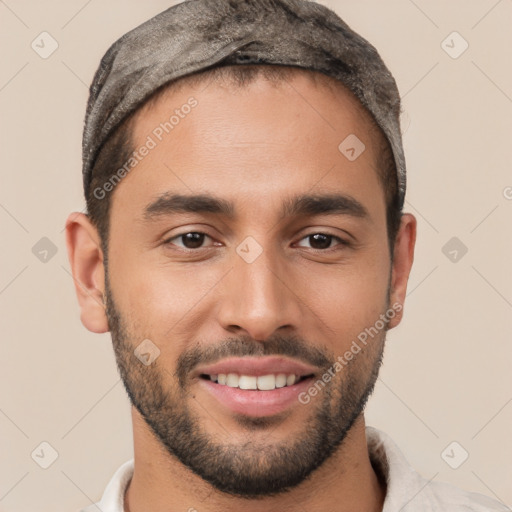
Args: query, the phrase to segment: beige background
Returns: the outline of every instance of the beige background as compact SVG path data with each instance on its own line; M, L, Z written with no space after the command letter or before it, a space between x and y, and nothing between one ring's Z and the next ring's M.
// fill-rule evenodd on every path
M512 109L512 2L508 0L454 0L332 1L324 2L375 45L394 74L404 100L403 132L408 168L407 210L417 215L420 229L403 324L389 333L384 367L367 411L367 423L388 432L413 464L428 480L445 481L492 496L512 507L512 377L511 366L512 261L512 184L511 161ZM81 185L81 133L89 84L104 52L120 35L173 4L166 1L0 0L2 66L0 70L1 168L0 210L2 245L0 280L1 338L0 407L0 512L72 511L98 500L114 471L133 454L128 400L115 367L109 336L91 334L81 324L65 246L63 227L68 212L84 209ZM44 440L58 452L58 459L47 469L40 468L30 455ZM454 440L470 454L458 469L450 468L440 454ZM48 31L60 47L44 60L30 46L42 31ZM470 46L458 59L447 55L441 44L455 30ZM58 252L42 263L31 250L42 237L50 238ZM455 236L469 251L454 263L441 250ZM452 36L447 41L452 53L462 48L463 41Z

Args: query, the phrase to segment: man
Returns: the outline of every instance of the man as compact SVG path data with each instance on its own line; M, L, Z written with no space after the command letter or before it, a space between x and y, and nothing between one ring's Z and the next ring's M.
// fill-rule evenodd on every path
M134 456L115 473L100 502L86 509L106 512L215 511L375 511L507 510L499 502L437 482L428 482L413 470L387 435L364 424L364 406L372 393L382 359L386 332L400 323L416 237L416 219L402 210L405 193L405 164L399 126L400 100L394 80L374 48L325 7L311 2L289 0L231 1L194 0L174 6L123 36L105 55L92 83L84 131L84 185L88 214L71 214L67 223L67 244L84 326L94 333L111 332L118 367L132 405Z

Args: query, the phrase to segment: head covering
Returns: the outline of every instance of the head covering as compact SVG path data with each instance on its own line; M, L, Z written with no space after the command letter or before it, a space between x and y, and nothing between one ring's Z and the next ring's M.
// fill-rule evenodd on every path
M390 144L396 165L400 208L403 204L406 185L406 173L400 126L400 98L396 83L377 51L371 44L355 32L330 9L313 1L297 0L189 0L173 6L125 34L112 45L103 57L92 82L86 113L83 140L83 177L85 196L88 197L94 163L103 145L122 121L144 103L153 92L168 82L208 68L238 64L268 64L298 67L323 73L342 82L371 114Z

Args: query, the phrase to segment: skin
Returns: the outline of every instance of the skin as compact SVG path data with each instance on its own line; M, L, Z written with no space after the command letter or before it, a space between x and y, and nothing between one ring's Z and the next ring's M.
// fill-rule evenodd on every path
M303 73L278 86L260 78L243 90L219 83L171 91L136 116L134 138L136 148L144 143L148 134L193 94L199 104L115 187L112 198L107 284L99 234L86 215L74 212L67 219L67 245L84 327L95 333L111 331L114 305L123 322L116 345L118 362L144 339L151 339L161 351L155 365L147 367L173 397L180 389L175 371L180 357L193 347L214 348L226 339L249 339L253 347L271 346L276 336L295 336L308 348L322 352L330 361L346 352L359 333L374 323L390 304L403 304L414 252L416 221L412 214L403 214L391 264L387 237L385 196L374 167L377 161L377 137L362 106L346 89L335 90ZM132 407L135 472L124 499L126 512L183 510L212 511L381 511L386 489L369 461L363 412L359 413L340 445L308 477L285 492L252 500L219 491L169 453L136 407ZM377 370L385 339L384 329L332 381L329 387L305 405L298 402L266 425L255 426L226 410L189 374L180 406L194 417L204 435L215 442L240 448L249 440L255 452L242 452L249 458L304 438L322 407L343 405L342 390L363 388ZM151 223L142 222L144 207L166 191L183 194L209 193L232 202L237 216L233 219L222 215L191 213L160 216ZM342 193L359 201L369 213L364 217L342 214L279 218L282 199L305 193ZM353 163L343 156L337 146L352 132L366 144L366 149ZM261 246L262 254L249 265L235 249L249 235ZM185 241L176 235L193 232L207 233L202 247L192 254L182 251ZM329 249L316 249L309 235L326 233L350 242L346 247L333 238ZM137 359L128 361L143 387L146 378ZM388 330L401 322L402 310L389 321ZM110 307L106 310L102 300L109 284Z

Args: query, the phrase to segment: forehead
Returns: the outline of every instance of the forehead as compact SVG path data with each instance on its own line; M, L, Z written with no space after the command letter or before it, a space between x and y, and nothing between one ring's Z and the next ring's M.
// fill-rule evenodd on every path
M264 196L269 206L276 202L276 197L322 188L339 188L354 192L363 177L368 193L375 194L377 175L375 168L379 134L370 120L370 116L351 92L336 81L321 74L299 70L277 81L260 76L241 86L228 79L186 81L162 91L142 108L134 118L131 136L133 149L141 148L151 139L153 148L124 179L115 195L130 193L130 204L141 210L147 205L147 201L162 192L210 192L218 197L247 200L256 195ZM345 140L358 141L364 150L356 160L349 160L339 147Z
M193 93L204 96L215 95L225 103L232 94L246 94L256 98L262 96L264 89L271 90L279 89L282 93L289 95L293 92L302 99L304 109L309 108L314 110L329 124L325 114L316 109L323 105L315 106L321 96L326 104L343 103L343 110L352 112L354 119L359 121L365 125L365 130L371 130L373 135L382 135L373 122L371 114L367 111L353 93L340 81L323 73L292 66L264 65L233 65L215 68L183 77L163 87L154 93L143 105L139 110L134 120L136 126L155 109L167 109L171 103L179 98L189 97Z

